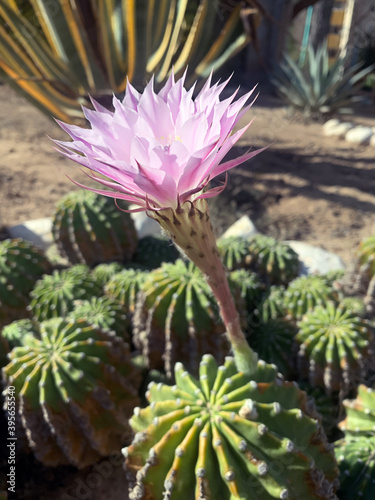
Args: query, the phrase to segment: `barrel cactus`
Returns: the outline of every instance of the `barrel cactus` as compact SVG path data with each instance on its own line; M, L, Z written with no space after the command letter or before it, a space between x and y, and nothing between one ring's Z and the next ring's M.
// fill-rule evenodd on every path
M129 434L128 418L138 401L137 390L140 381L140 377L135 367L131 364L129 346L121 339L114 335L94 327L83 321L69 321L62 318L56 318L40 323L40 339L28 338L27 345L14 348L10 355L10 363L2 370L6 386L14 386L17 397L18 412L29 443L37 459L47 466L70 464L80 468L90 464L118 449L120 438L125 439Z
M298 278L292 281L289 285L285 293L285 307L292 318L301 319L304 314L311 310L317 305L324 305L328 300L336 301L338 297L336 292L323 276L317 275L310 275Z
M97 266L92 270L92 274L99 284L104 288L111 278L116 274L124 270L124 266L116 261L111 263L102 263Z
M135 310L137 295L142 285L145 281L149 273L148 272L130 268L122 271L113 275L107 283L104 289L107 296L114 299L122 305L126 314L132 315Z
M210 289L201 272L194 264L179 259L173 264L168 263L150 273L139 294L133 324L133 340L135 344L149 361L149 367L158 369L163 368L170 374L176 361L185 360L192 372L198 369L200 357L206 352L213 353L220 361L228 352L228 347L224 335L225 329L218 316L217 306Z
M326 307L318 306L310 313L306 314L299 324L299 330L296 339L300 346L299 353L302 376L308 376L311 385L324 387L328 392L342 390L346 392L359 380L363 379L374 357L373 346L374 338L368 321L358 317L349 310L340 308L329 302Z
M37 323L29 319L20 319L22 320L17 320L7 325L2 329L1 334L3 338L7 340L11 348L19 346L25 345L30 337L38 337L39 333L39 328Z
M238 237L232 236L233 237L220 238L217 243L219 252L226 268L230 271L242 268L247 268L249 263L248 260L249 253L248 249L249 245L248 239L242 237Z
M59 316L64 317L74 309L74 301L89 299L92 297L101 295L102 290L100 285L90 273L89 268L82 265L77 265L69 269L61 271L54 271L52 275L44 276L43 279L39 280L30 295L31 297L30 308L35 318L40 321Z
M91 191L79 190L67 194L59 201L53 218L52 229L53 236L62 255L68 259L72 264L86 264L90 266L104 262L116 261L120 262L130 261L135 252L137 244L137 236L134 224L129 214L120 211L116 206L113 200L99 195Z
M12 320L28 316L27 307L29 298L28 296L37 281L44 274L51 272L51 265L40 249L28 242L20 239L8 239L0 242L0 326L11 322Z
M357 253L359 263L361 267L361 271L364 272L371 278L375 275L375 236L371 236L364 239L360 244Z
M286 316L285 299L285 291L284 287L274 285L267 289L257 307L254 312L254 316L253 320L255 325L258 325L260 323L266 323L271 320L274 320L278 318L283 318Z
M261 235L257 235L248 240L248 251L249 255L247 260L254 270L260 273L269 284L288 284L290 281L298 276L300 268L300 264L298 256L290 246L284 243L279 242L272 237Z
M367 313L366 308L366 304L365 304L363 299L359 297L355 297L351 296L349 297L345 297L340 300L339 305L342 308L348 309L358 316L363 317L365 317Z
M261 299L264 287L259 278L255 273L244 269L240 269L230 273L229 282L234 296L238 303L238 307L242 316L244 316L246 322L245 329L250 324L253 314Z
M166 262L175 262L180 255L180 254L173 242L165 237L158 237L150 235L139 239L136 253L134 257L134 262L143 266L149 269L154 269L159 267Z
M252 379L237 371L233 358L226 358L225 364L218 368L213 356L205 355L200 365L199 380L194 379L179 362L175 367L176 385L150 384L146 395L151 405L143 409L136 408L130 424L137 433L131 445L123 450L126 460L125 464L132 487L129 498L133 500L148 499L182 499L186 500L215 499L225 500L251 498L302 500L325 499L334 499L338 472L334 456L318 421L308 413L306 395L293 384L282 380L274 368L260 361Z
M358 433L362 432L369 433L375 432L375 389L367 387L361 384L358 388L358 394L356 400L345 400L344 405L346 412L346 419L339 423L341 429L347 432Z

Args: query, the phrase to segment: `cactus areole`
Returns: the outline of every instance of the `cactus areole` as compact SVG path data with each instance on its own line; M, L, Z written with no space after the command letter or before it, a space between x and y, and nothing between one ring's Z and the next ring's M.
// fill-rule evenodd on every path
M241 330L239 320L229 288L224 268L220 259L210 222L206 200L222 191L224 187L208 188L209 181L256 155L260 150L249 152L235 159L221 163L226 155L247 129L251 122L241 129L232 134L233 129L252 104L242 109L253 91L233 102L236 92L230 98L220 101L219 97L228 82L211 85L211 76L194 99L194 87L187 91L184 87L185 75L175 83L173 72L165 85L157 95L154 91L152 78L141 95L128 83L123 101L113 98L114 111L110 111L93 101L94 111L86 109L85 114L91 125L91 130L59 123L72 138L73 142L55 141L62 153L89 170L88 177L111 190L105 190L79 185L103 195L137 204L135 211L146 211L149 216L156 219L176 244L203 272L216 297L239 368L249 374L256 367L256 356L249 347Z

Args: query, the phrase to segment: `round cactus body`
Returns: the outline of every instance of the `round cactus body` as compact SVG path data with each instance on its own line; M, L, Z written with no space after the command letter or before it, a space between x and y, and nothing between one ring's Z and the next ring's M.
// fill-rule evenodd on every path
M1 333L2 337L7 340L11 348L24 345L28 342L30 336L33 337L38 337L39 333L39 328L37 323L29 319L21 319L13 322L7 325L2 329Z
M136 253L134 257L134 262L149 269L155 269L161 266L163 263L174 262L180 257L180 253L172 241L163 237L150 236L142 237L138 242L138 245Z
M344 297L339 303L339 308L344 308L349 310L356 315L361 317L365 317L367 313L366 308L366 306L363 299L359 297Z
M313 387L306 383L299 383L300 388L307 393L308 397L312 398L317 412L321 419L322 425L327 435L331 436L334 430L337 430L338 422L341 416L341 406L338 399L327 395L323 388L317 387Z
M40 339L28 338L27 345L14 348L9 356L10 362L3 370L5 384L14 386L17 397L18 412L30 446L38 460L49 466L54 466L69 463L81 468L97 461L100 456L105 456L119 448L120 438L129 437L128 417L139 400L137 394L140 377L136 368L131 364L129 346L121 339L112 334L91 326L83 321L69 321L58 317L40 324Z
M328 300L336 301L337 295L333 288L329 285L323 276L315 275L299 277L290 283L285 293L285 306L289 314L296 319L301 319L303 315L310 311L317 305L324 305Z
M257 235L248 240L248 256L247 260L252 267L264 277L269 284L288 284L290 281L298 276L300 268L300 264L297 253L287 244L279 242L272 237L261 235Z
M217 243L219 252L221 256L223 262L226 268L230 271L242 268L248 267L248 257L249 253L248 249L249 245L248 239L241 237L237 237L233 236L233 237L224 238L220 238Z
M76 300L74 310L70 313L69 317L77 319L84 319L90 324L104 330L110 330L120 337L127 341L130 340L129 330L130 328L130 324L122 306L116 301L108 297L93 297L89 300L77 301Z
M357 254L358 256L359 262L361 266L361 271L364 272L371 278L375 275L375 235L370 237L366 238L360 243Z
M124 270L124 266L116 261L111 263L106 263L100 264L92 270L92 274L101 286L104 288L106 285L114 275Z
M364 385L360 385L358 388L358 397L354 400L344 400L344 406L346 410L346 419L339 423L339 427L347 432L357 433L360 432L371 433L375 432L375 390Z
M133 314L135 310L137 295L142 285L145 281L149 273L145 271L129 268L122 271L112 276L108 282L104 289L106 295L120 303L124 308L125 314Z
M254 312L254 324L257 325L260 323L266 323L271 320L279 318L283 318L286 316L285 301L285 289L282 287L273 285L268 289Z
M69 193L59 201L52 223L52 232L61 254L73 264L85 264L92 266L98 263L116 261L120 262L130 261L135 252L137 244L137 236L134 224L130 215L119 210L112 199L97 194L87 190L80 190Z
M232 284L239 290L241 298L243 301L247 311L250 316L259 303L261 298L264 287L260 281L258 275L250 271L244 269L240 269L230 273L229 277L229 281L232 286Z
M136 409L130 423L136 434L132 444L124 450L129 479L133 478L133 485L129 498L133 500L162 498L191 500L210 499L230 500L247 498L303 500L324 499L334 499L338 472L333 453L318 422L307 413L306 395L293 384L282 380L273 367L260 362L252 379L237 371L233 358L227 358L225 364L218 368L212 356L205 355L200 365L199 380L194 379L184 368L181 363L177 363L175 369L176 385L172 387L161 384L150 384L146 395L151 405L144 409Z
M373 357L373 334L367 321L354 315L350 310L337 308L333 303L328 303L326 307L318 306L311 312L307 314L299 324L299 330L296 339L300 346L299 355L301 361L300 365L303 376L308 376L312 386L323 386L329 391L348 390L354 383L364 377ZM304 365L307 360L307 367Z
M37 280L41 278L44 274L51 272L51 265L48 260L40 250L29 242L19 239L8 240L0 241L0 325L10 323L12 320L29 316L26 309L29 299L28 295L34 286Z
M66 317L74 308L74 301L79 300L86 300L102 294L102 290L99 284L90 273L89 268L82 265L78 265L63 271L56 271L51 275L45 276L38 282L30 294L32 299L30 303L30 307L34 316L37 320L42 321L54 317Z
M173 264L165 264L160 268L151 272L138 297L136 312L134 316L133 327L133 341L148 360L150 368L160 369L164 367L167 373L171 374L174 365L177 361L184 360L193 372L197 372L200 357L206 352L213 353L220 361L228 352L229 347L224 336L225 328L219 319L217 305L212 293L201 272L193 263L178 260Z

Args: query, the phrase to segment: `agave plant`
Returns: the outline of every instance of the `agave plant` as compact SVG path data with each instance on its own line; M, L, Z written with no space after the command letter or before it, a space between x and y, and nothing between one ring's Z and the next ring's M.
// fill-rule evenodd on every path
M339 57L330 65L327 46L324 42L315 52L310 44L307 49L308 61L305 68L300 67L289 55L285 54L278 71L273 78L273 83L278 93L288 104L310 116L319 116L337 112L347 111L351 104L359 101L362 98L352 94L361 84L361 80L375 68L371 66L361 70L362 62L347 69L345 67L345 59Z
M173 65L176 75L188 66L194 76L207 76L213 68L217 69L229 58L235 54L249 42L250 36L244 28L241 18L242 4L233 5L225 19L221 20L218 14L221 2L217 0L199 0L194 2L174 0L113 0L106 2L102 0L57 0L53 2L46 0L0 0L0 75L47 114L69 122L82 117L81 105L89 94L95 97L124 91L127 80L136 83L144 83L145 78L154 72L157 82L163 82ZM255 9L251 26L257 26L261 18L260 10Z

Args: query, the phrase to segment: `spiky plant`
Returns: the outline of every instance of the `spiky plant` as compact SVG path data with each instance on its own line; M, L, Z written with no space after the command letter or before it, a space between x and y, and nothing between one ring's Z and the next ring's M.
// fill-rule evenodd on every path
M136 434L132 444L124 450L129 479L134 481L130 495L131 500L165 498L190 500L207 498L224 500L250 498L288 499L292 500L333 499L336 486L337 469L333 454L319 423L307 411L305 394L292 383L284 382L277 374L276 369L259 361L257 370L251 379L238 371L232 358L226 358L225 365L218 367L213 357L206 355L200 364L199 380L194 379L179 362L175 367L176 385L150 384L147 396L150 406L144 409L136 409L130 423Z
M107 296L119 302L123 306L125 313L131 315L134 313L135 309L137 295L142 285L145 281L149 273L148 272L130 268L117 273L111 277L104 289Z
M253 322L256 326L260 323L266 323L271 320L274 320L278 318L282 318L286 316L285 299L285 288L280 286L274 285L267 289L262 299L254 312Z
M181 255L172 241L164 237L150 236L142 237L138 242L137 249L134 258L134 262L149 269L154 269L159 267L166 262L175 262L179 256Z
M106 285L114 275L124 270L124 266L122 264L115 262L110 263L104 263L97 266L92 270L92 274L98 282L104 288Z
M100 296L102 292L100 285L90 273L90 269L82 265L78 265L63 271L54 271L52 275L44 276L36 285L30 294L31 297L30 308L35 318L40 321L59 316L64 317L74 309L74 302L77 300L86 300L96 296Z
M166 263L160 268L151 272L147 280L142 286L138 299L133 324L133 341L148 360L150 368L164 368L168 374L172 374L173 366L177 361L184 360L192 371L197 371L200 357L206 352L213 353L220 361L228 352L228 345L223 335L225 329L218 316L217 305L207 284L201 272L194 264L179 259L173 264Z
M75 301L74 309L69 315L70 318L77 319L84 319L90 324L104 330L111 330L118 336L129 342L130 339L129 333L130 327L129 320L124 312L124 310L120 303L108 297L93 297L88 300Z
M333 398L326 393L321 387L312 387L309 383L299 382L300 388L306 392L309 398L311 398L313 402L317 412L321 419L321 423L328 437L330 438L333 432L337 430L338 421L342 418L341 411L342 406L340 405L339 398Z
M311 312L305 315L303 319L299 324L299 330L296 339L299 344L300 369L303 376L308 376L311 386L322 386L329 392L342 390L346 393L358 380L362 380L365 376L369 366L374 358L374 336L368 321L358 317L348 309L342 309L331 303L327 303L326 307L318 306Z
M230 273L229 281L235 297L236 297L237 293L240 297L242 309L244 307L244 315L246 318L247 324L250 324L253 313L258 306L262 296L262 292L264 291L264 286L257 275L250 271L244 269L240 269Z
M24 345L28 342L29 337L37 337L39 332L38 326L36 322L29 319L21 319L13 322L7 325L2 329L1 334L3 338L7 340L11 348Z
M28 341L21 347L15 347L10 354L10 362L3 370L6 392L8 386L14 386L16 395L19 415L30 446L38 460L49 467L68 463L80 468L91 464L119 448L121 438L129 437L128 418L138 401L137 390L141 378L135 367L131 364L129 346L119 337L94 327L83 321L69 321L62 318L55 318L40 324L40 339L28 337Z
M361 297L354 297L350 296L352 297L345 297L340 300L339 305L342 308L348 309L358 316L363 317L365 317L367 313L366 309L366 305Z
M310 311L317 305L323 305L330 301L338 301L338 296L336 292L323 276L317 275L309 275L300 277L292 281L289 285L285 293L285 307L292 318L297 319L301 319L303 315Z
M59 200L52 222L52 231L54 239L62 256L66 257L72 264L86 264L90 266L105 262L115 261L119 262L130 261L135 252L137 244L137 235L133 221L128 213L124 213L118 209L112 199L97 194L87 190L78 190L67 194Z
M366 273L371 279L375 274L375 236L371 236L362 240L357 251L357 256L361 267L360 272Z
M41 278L44 274L51 272L52 268L48 260L40 250L29 242L19 239L8 239L0 242L0 326L9 323L14 319L20 318L28 316L26 308L29 299L28 295L34 286L37 280Z
M300 264L298 256L290 246L284 243L279 242L272 237L261 235L257 235L249 239L248 248L248 254L247 261L254 270L263 276L267 283L272 284L287 284L299 275Z
M375 432L375 389L363 385L358 386L358 394L356 400L345 400L344 405L346 412L346 419L339 423L340 428L347 432L356 433L371 433Z
M248 260L248 249L249 243L247 238L232 236L234 237L220 238L217 242L217 246L223 262L226 268L230 271L242 268L247 268L249 263Z
M329 53L325 42L315 52L311 44L307 49L308 58L307 68L301 68L289 55L285 54L279 70L273 77L273 82L276 90L287 103L312 118L346 110L353 104L362 99L355 95L355 91L362 85L361 80L374 69L372 67L361 70L362 62L348 68L346 62L342 57L338 57L331 65L329 61Z

